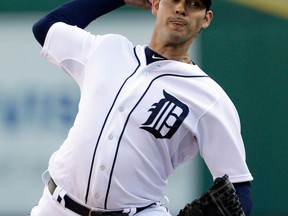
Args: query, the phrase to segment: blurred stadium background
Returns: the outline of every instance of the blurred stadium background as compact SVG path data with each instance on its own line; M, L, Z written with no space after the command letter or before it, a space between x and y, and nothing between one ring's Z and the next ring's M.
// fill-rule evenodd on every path
M247 161L255 179L252 184L254 201L253 216L281 216L288 215L288 206L286 202L288 171L287 173L288 151L287 147L288 93L288 0L233 0L213 0L214 19L209 29L203 31L191 51L194 61L199 65L226 90L238 109L242 124L242 130L247 152ZM27 215L32 207L39 201L43 188L40 176L46 168L51 153L57 149L65 138L76 114L79 94L77 85L63 72L40 57L40 47L33 37L31 30L32 25L49 10L66 1L63 0L37 1L29 0L0 0L0 177L0 216L19 216ZM128 7L124 7L90 24L88 29L93 33L120 33L130 38L135 44L148 42L154 20L150 12ZM169 205L172 213L176 213L185 203L195 198L207 189L211 183L211 176L199 157L179 169L170 179L171 184L168 191Z

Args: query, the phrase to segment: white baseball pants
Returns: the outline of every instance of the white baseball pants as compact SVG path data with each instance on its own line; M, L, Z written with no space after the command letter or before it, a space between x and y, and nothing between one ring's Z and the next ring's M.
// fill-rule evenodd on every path
M57 216L79 216L79 215L64 207L56 201L52 199L52 196L49 191L47 186L45 186L43 194L37 206L34 207L31 212L30 216L52 216L50 215ZM167 211L166 207L159 205L154 205L149 207L134 215L137 216L171 216L169 212Z

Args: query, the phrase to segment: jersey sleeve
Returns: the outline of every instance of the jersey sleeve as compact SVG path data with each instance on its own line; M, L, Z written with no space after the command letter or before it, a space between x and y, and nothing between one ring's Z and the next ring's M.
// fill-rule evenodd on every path
M53 24L49 30L42 50L41 51L41 55L45 57L49 61L54 64L55 64L63 69L76 80L76 81L81 87L85 65L89 58L95 50L97 46L101 40L101 36L96 36L92 35L84 30L75 26L68 25L60 22Z
M210 108L200 120L198 124L199 144L200 153L206 164L214 179L227 173L231 182L244 182L254 180L247 166L245 150L241 133L240 122L237 111L233 104L228 97L229 96L223 94L219 98Z

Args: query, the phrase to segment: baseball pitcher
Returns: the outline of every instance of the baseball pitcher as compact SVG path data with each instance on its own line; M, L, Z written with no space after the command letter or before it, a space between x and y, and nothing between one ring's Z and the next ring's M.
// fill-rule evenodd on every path
M200 154L210 171L214 181L210 189L198 199L183 207L178 215L249 215L252 207L251 190L250 182L253 178L245 161L245 150L240 130L240 122L236 109L224 90L194 63L188 54L188 49L201 31L209 26L213 17L211 9L211 0L154 0L150 2L146 0L72 0L54 9L33 25L34 36L42 47L41 54L50 62L60 67L73 78L79 87L81 94L76 119L63 144L50 158L48 171L44 176L45 188L39 203L31 211L31 216L98 216L102 215L121 216L170 216L169 210L161 202L166 195L167 179L178 166ZM130 5L150 9L156 20L149 43L145 45L134 45L125 37L117 34L95 35L83 30L95 19L125 5Z

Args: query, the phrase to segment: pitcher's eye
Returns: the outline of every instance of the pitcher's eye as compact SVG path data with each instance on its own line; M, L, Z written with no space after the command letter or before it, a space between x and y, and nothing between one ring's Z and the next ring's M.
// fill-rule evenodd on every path
M201 7L201 3L198 1L193 0L189 0L188 3L190 7L196 8L200 8Z

